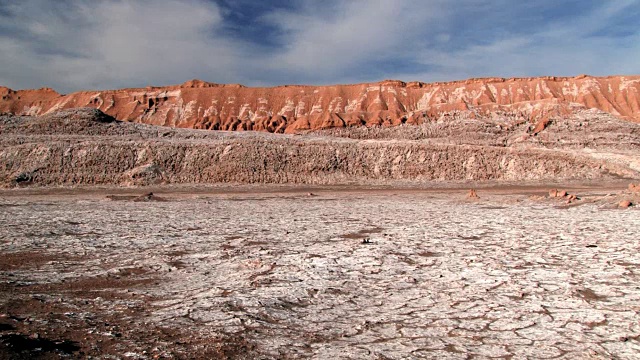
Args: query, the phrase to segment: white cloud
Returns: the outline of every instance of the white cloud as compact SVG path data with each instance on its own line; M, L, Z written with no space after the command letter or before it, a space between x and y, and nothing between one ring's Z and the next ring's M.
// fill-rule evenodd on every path
M16 88L50 86L62 92L79 90L174 84L194 78L217 82L237 82L249 85L277 85L285 83L313 83L318 84L375 81L387 78L429 81L449 80L483 76L516 76L592 74L594 75L640 73L640 30L627 26L626 31L633 28L633 34L610 35L610 28L624 15L638 10L640 0L624 0L598 3L596 8L581 15L565 15L543 19L522 29L519 21L508 21L513 17L536 11L537 5L520 5L511 1L463 0L454 3L446 0L298 0L294 9L273 9L256 19L242 15L243 23L228 23L231 9L218 6L211 0L59 0L23 0L11 5L0 5L0 85ZM277 38L241 38L228 30L254 25L254 21L274 29ZM541 5L545 10L553 9L552 1Z
M575 16L569 22L564 19L544 22L534 31L523 34L514 33L498 37L490 41L469 44L457 50L442 49L435 51L431 49L421 49L417 58L430 70L421 72L411 71L398 71L393 77L406 80L441 81L461 79L472 77L508 77L552 75L567 76L582 74L598 75L635 74L640 73L640 64L637 60L640 56L640 29L627 37L595 36L598 32L615 23L624 12L640 5L638 0L615 2L604 2L594 10L581 16Z
M69 2L64 7L49 1L27 0L9 10L14 11L12 18L3 17L0 21L12 22L12 36L0 36L0 46L3 50L0 60L0 64L4 69L0 74L0 81L5 84L25 82L31 86L49 84L61 90L84 88L104 88L136 85L177 83L199 75L218 78L222 81L232 81L235 61L239 56L237 48L229 40L214 36L223 19L217 6L210 2L194 0Z
M341 1L328 6L332 2L315 2L295 11L273 11L265 20L280 26L284 32L283 41L287 43L283 52L273 59L274 64L285 64L288 69L302 73L339 74L346 68L363 62L394 57L398 51L404 51L418 37L424 36L429 30L427 23L442 10L438 2L382 0L355 0L351 1Z

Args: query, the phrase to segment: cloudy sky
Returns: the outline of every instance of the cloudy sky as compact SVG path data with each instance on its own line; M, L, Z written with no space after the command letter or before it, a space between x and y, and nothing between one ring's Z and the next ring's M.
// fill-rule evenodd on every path
M1 0L0 5L0 85L16 89L51 87L61 92L175 84L194 78L221 83L240 83L251 86L266 86L286 84L328 84L376 81L386 79L436 81L493 76L507 76L640 74L640 0L547 0L525 1L503 0L155 0Z

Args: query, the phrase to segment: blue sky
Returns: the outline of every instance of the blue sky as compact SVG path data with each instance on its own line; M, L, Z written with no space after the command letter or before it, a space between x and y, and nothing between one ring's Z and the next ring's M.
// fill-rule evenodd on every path
M502 77L551 75L570 76L584 73L593 75L640 74L640 0L540 0L536 1L490 0L271 0L137 0L57 0L0 1L0 84L14 89L48 87L64 92L86 89L105 89L175 84L194 78L221 83L239 83L251 86L267 86L287 84L329 84L377 81L387 79L441 81L494 76Z

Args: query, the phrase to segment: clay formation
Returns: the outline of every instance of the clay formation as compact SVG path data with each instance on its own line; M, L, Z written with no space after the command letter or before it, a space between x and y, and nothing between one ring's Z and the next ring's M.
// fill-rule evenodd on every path
M368 126L393 126L403 124L419 124L436 121L445 116L459 116L477 118L506 115L517 116L530 124L528 135L537 135L553 123L553 119L567 116L579 109L598 109L631 122L640 122L640 76L594 77L584 75L576 77L500 78L471 79L464 81L434 83L406 82L390 80L364 84L325 86L307 86L293 85L268 88L253 88L240 85L226 85L194 80L176 86L98 91L84 91L63 95L49 88L17 91L0 86L0 112L21 115L45 115L64 109L84 107L96 108L120 120L173 127L216 130L248 130L283 133L332 128Z

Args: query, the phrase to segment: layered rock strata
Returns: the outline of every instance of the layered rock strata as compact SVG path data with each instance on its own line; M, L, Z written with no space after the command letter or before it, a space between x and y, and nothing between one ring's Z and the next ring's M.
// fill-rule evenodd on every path
M629 121L640 122L640 76L593 77L584 75L579 77L499 78L472 79L464 81L433 83L390 81L351 85L319 86L283 86L268 88L255 88L238 85L223 85L194 80L175 86L99 91L85 91L62 95L49 88L16 91L0 86L0 112L18 115L45 115L64 109L83 107L93 107L120 120L173 127L218 130L250 130L283 133L332 128L368 126L392 126L405 123L420 124L456 114L465 117L519 116L534 124L534 134L544 129L553 117L568 116L577 109L598 109Z
M22 186L93 185L98 184L133 185L205 183L356 184L423 184L434 181L556 181L574 179L640 178L640 126L597 111L583 111L561 120L555 120L541 133L534 135L530 132L531 126L517 118L492 121L485 119L451 119L444 122L388 128L360 128L348 133L359 138L348 138L332 129L305 135L282 135L253 132L219 132L185 129L176 129L117 121L96 109L72 109L40 117L0 116L0 183L5 186Z

